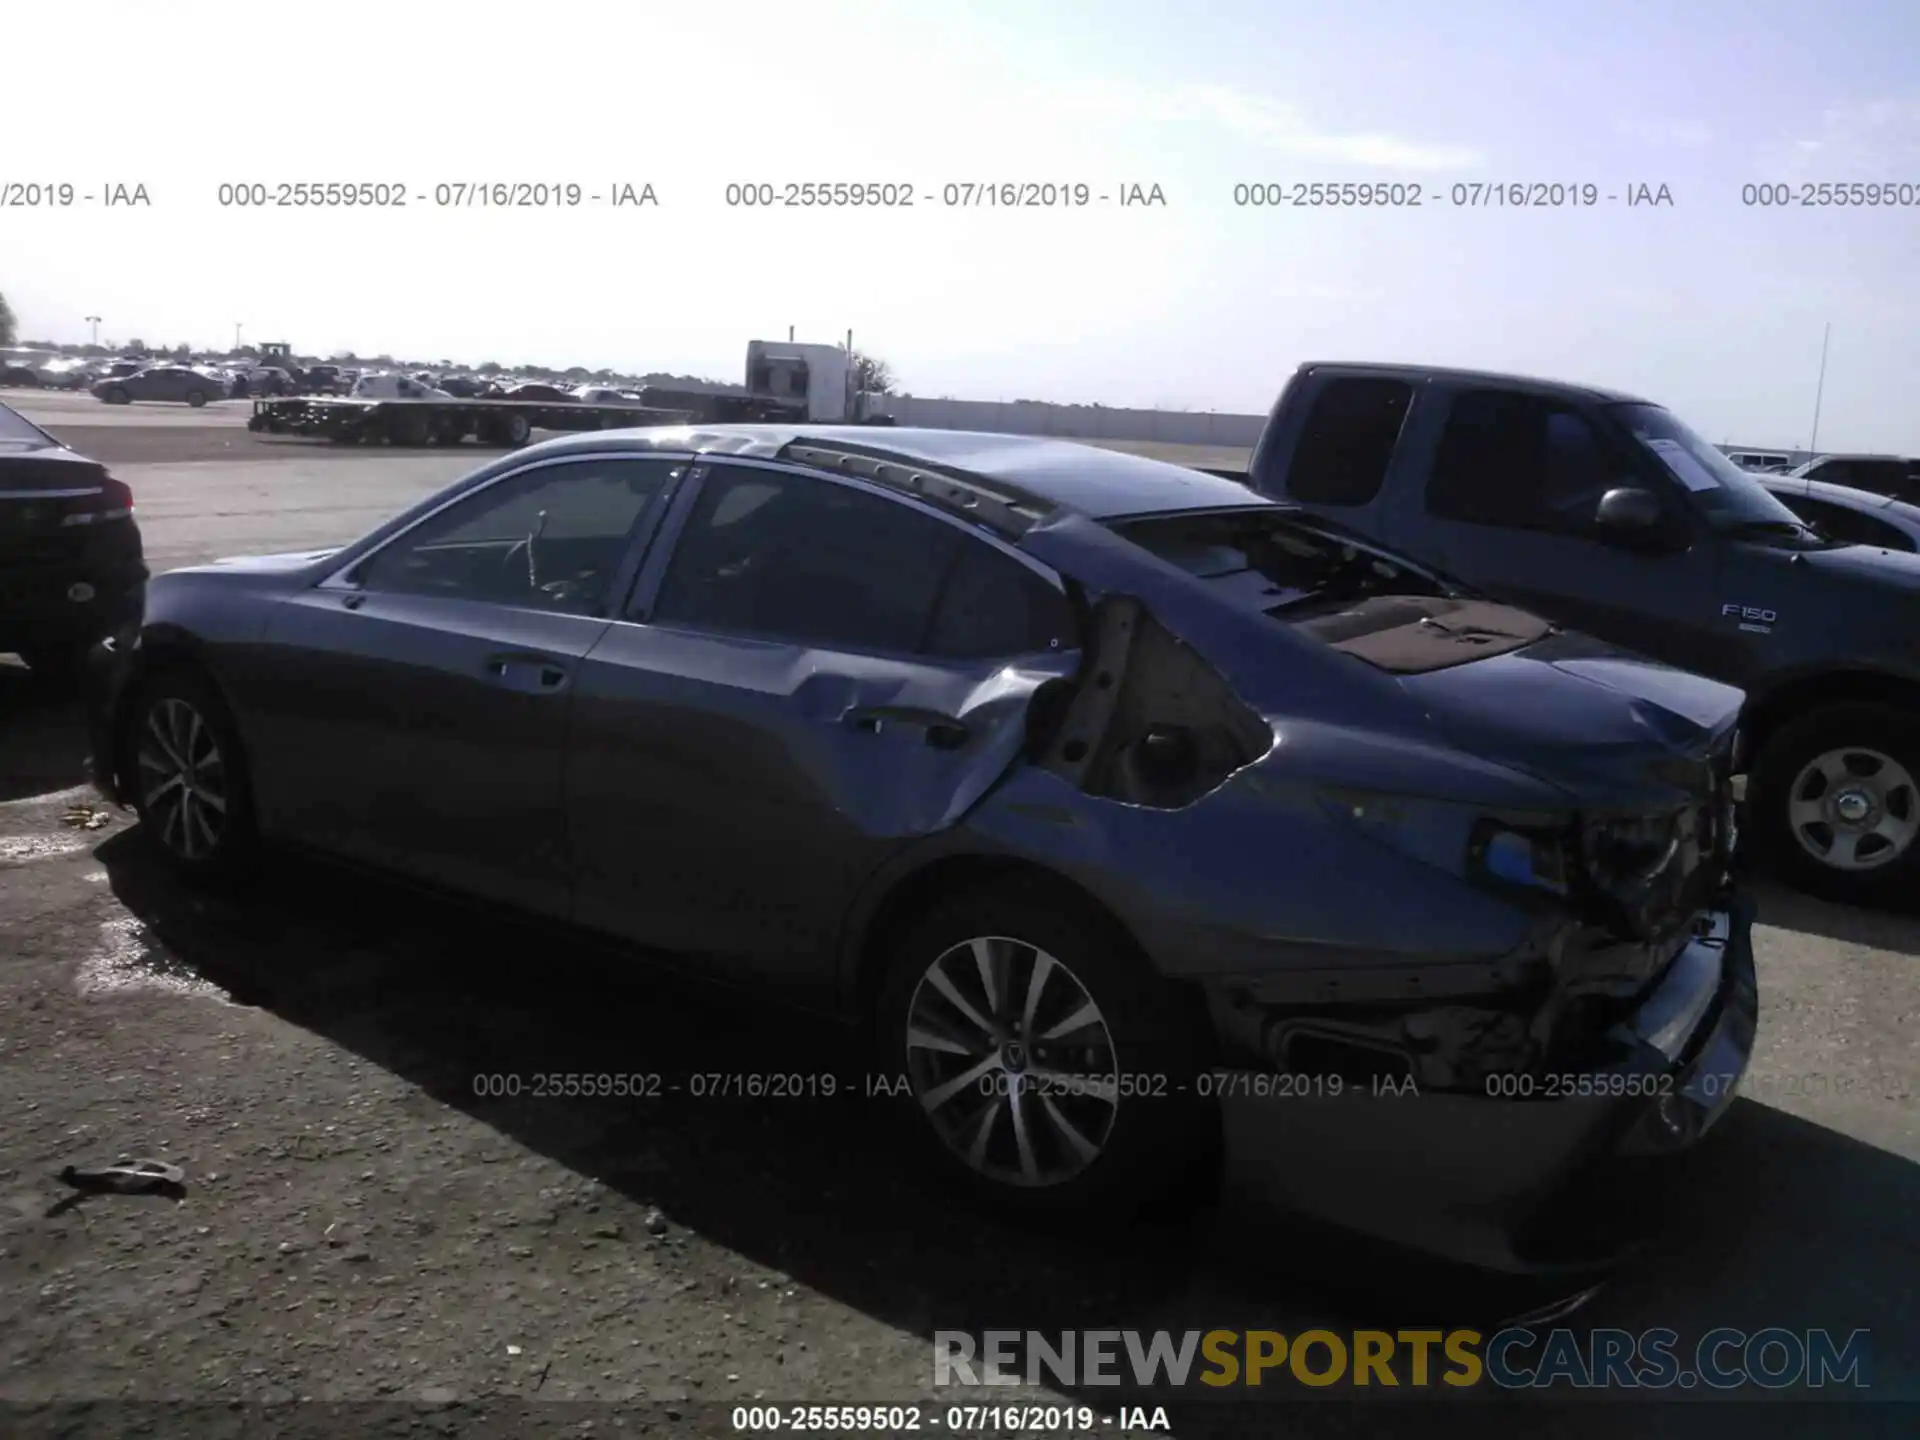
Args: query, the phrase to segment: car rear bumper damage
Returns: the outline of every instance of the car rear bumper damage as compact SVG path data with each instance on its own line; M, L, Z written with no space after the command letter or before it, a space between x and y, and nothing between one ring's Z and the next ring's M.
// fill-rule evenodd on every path
M1437 1089L1383 1064L1370 1075L1327 1062L1329 1047L1295 1049L1299 1068L1242 1066L1213 1074L1222 1114L1227 1192L1264 1208L1280 1207L1448 1260L1510 1275L1572 1274L1605 1267L1631 1251L1656 1228L1660 1200L1671 1190L1672 1165L1727 1112L1750 1062L1758 1016L1749 901L1731 897L1700 920L1658 975L1599 1034L1584 1064L1551 1058L1522 1069L1494 1069Z

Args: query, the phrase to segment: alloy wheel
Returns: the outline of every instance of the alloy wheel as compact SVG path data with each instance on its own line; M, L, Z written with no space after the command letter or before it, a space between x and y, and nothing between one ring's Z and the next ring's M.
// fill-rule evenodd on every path
M1065 963L1028 942L1001 936L978 936L941 952L922 975L907 1006L907 1074L921 1108L946 1146L974 1171L999 1183L1028 1188L1055 1186L1071 1180L1098 1159L1111 1136L1122 1096L1115 1043L1105 1018L1086 986Z
M1853 872L1877 869L1905 856L1920 832L1920 793L1909 770L1882 751L1861 747L1843 747L1819 754L1802 768L1788 793L1788 822L1796 840L1811 857L1834 869Z
M195 706L179 696L165 696L148 709L136 751L142 814L167 848L188 861L206 859L217 848L226 830L229 792L225 760L211 725Z

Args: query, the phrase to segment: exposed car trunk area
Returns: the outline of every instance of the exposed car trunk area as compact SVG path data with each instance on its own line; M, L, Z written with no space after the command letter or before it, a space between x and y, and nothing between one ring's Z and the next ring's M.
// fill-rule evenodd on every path
M1236 696L1226 681L1198 654L1163 627L1136 598L1111 596L1096 609L1090 663L1074 698L1059 721L1041 763L1096 796L1158 809L1180 809L1212 791L1238 770L1262 758L1274 743L1270 724Z
M1506 653L1531 645L1553 633L1551 623L1523 611L1502 605L1443 596L1374 595L1326 614L1309 615L1295 624L1339 651L1393 674L1421 674Z

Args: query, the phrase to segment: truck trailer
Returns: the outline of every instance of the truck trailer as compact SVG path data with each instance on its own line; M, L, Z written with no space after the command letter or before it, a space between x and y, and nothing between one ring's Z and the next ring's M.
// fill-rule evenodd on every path
M461 399L448 397L394 398L304 396L256 400L247 427L257 433L298 435L326 439L338 444L383 443L402 446L453 445L470 438L482 444L514 449L528 442L534 430L579 431L685 424L697 419L692 413L637 404Z
M745 387L719 392L669 386L642 387L639 401L630 404L455 398L420 387L420 394L281 397L257 400L247 426L255 432L312 436L343 444L370 443L416 446L456 444L470 437L483 444L515 448L528 442L534 430L577 431L685 424L754 423L828 423L892 424L888 417L867 415L867 396L858 392L849 352L838 346L754 340L748 343Z

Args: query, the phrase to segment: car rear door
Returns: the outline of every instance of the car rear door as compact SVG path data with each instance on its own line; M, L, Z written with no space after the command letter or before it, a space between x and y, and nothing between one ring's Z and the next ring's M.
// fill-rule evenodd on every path
M347 571L276 606L267 636L273 684L260 686L255 786L269 828L437 883L559 916L568 909L572 887L562 801L564 759L578 666L603 631L680 470L673 461L624 453L535 461L428 515Z
M1027 701L1048 680L1071 674L1078 659L1072 612L1057 578L972 528L879 488L794 469L733 461L699 467L637 589L631 609L597 642L580 672L567 792L579 877L577 920L650 947L728 957L736 973L781 990L807 992L831 979L842 919L861 884L897 849L951 824L1002 776L1025 744Z

